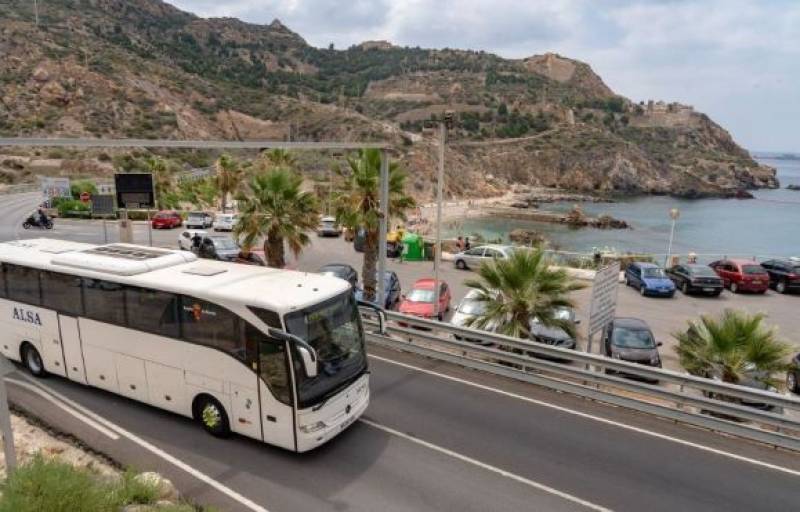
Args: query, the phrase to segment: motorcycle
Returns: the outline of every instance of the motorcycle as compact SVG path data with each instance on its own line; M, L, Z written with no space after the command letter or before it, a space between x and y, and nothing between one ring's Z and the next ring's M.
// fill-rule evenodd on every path
M24 221L22 225L24 229L30 229L34 227L41 229L45 229L49 230L53 228L53 221L48 218L42 221L35 219L32 215Z

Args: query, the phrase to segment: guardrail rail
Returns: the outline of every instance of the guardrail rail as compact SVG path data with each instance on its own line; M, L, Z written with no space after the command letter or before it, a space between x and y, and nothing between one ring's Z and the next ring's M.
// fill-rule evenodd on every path
M377 324L373 313L362 309L362 316L368 327L367 342L383 347L415 353L427 357L607 403L794 451L800 451L800 400L786 395L735 385L669 370L651 367L578 351L423 319L387 311L386 333L368 332Z

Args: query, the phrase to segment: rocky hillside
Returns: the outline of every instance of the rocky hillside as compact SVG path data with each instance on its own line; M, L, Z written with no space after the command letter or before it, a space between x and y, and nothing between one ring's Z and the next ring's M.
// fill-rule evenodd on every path
M41 3L37 28L30 0L8 0L0 5L0 134L10 136L64 136L330 140L387 140L394 144L409 170L414 193L423 199L431 196L436 154L433 127L447 109L457 114L448 149L448 188L451 195L480 196L505 191L510 184L548 185L586 191L672 194L685 196L730 195L741 189L777 186L774 170L757 164L725 131L706 116L678 103L636 103L613 93L587 64L549 53L513 61L483 52L402 48L377 40L342 50L314 48L277 20L263 27L233 19L202 19L156 0L50 0ZM0 157L0 182L31 178L34 173L16 160Z

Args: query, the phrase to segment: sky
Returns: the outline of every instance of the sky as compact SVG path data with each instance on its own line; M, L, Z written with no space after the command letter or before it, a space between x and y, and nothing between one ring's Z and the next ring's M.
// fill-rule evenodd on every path
M484 50L509 58L519 58L552 51L588 63L614 91L637 101L651 99L686 103L705 113L731 132L737 142L753 151L800 151L800 0L358 0L168 0L178 7L204 17L232 16L253 23L268 23L277 18L314 46L343 48L368 40L388 40L396 45Z

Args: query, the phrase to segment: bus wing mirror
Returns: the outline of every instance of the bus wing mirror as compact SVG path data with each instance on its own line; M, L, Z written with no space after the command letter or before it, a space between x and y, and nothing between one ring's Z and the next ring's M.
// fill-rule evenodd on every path
M282 341L287 341L295 346L301 358L306 375L310 378L316 377L318 373L318 358L316 350L304 340L296 336L278 329L270 328L269 331L270 336Z
M373 310L378 318L378 322L379 326L378 331L374 334L386 335L386 313L384 309L375 304L369 302L363 301L358 301L358 306Z

